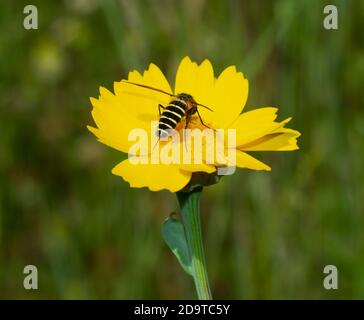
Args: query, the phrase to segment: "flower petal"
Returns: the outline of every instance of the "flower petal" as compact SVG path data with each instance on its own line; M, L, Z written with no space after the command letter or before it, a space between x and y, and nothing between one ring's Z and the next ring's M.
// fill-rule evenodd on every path
M156 134L151 131L151 121L159 119L158 103L167 104L169 100L169 96L152 90L136 86L121 81L114 83L115 94L100 86L100 95L99 99L91 98L91 102L93 106L92 115L98 128L87 127L98 137L100 141L114 148L123 152L128 152L130 146L135 142L128 142L128 134L134 129L140 128L145 130L149 134ZM159 68L153 64L150 64L149 69L141 75L136 71L130 72L128 80L133 82L158 88L170 93L172 92L168 82Z
M138 188L147 187L152 191L158 191L166 189L172 192L176 192L182 189L189 181L191 177L191 173L179 170L178 166L173 165L151 164L132 164L129 159L126 159L113 168L112 173L115 175L121 176L125 181L129 182L130 186Z
M215 128L224 128L229 126L239 115L242 111L246 103L248 96L248 81L241 72L237 72L235 66L230 66L224 70L216 80L213 93L214 101L213 103L214 115L213 123ZM205 115L208 111L204 110L201 114Z
M246 168L256 170L262 170L271 171L271 168L267 165L248 154L244 152L237 150L236 151L236 166L240 168Z
M181 61L178 67L176 75L175 86L175 94L183 93L187 93L193 95L197 100L197 96L200 91L199 88L199 84L202 80L198 76L204 75L199 72L199 67L196 63L191 61L189 57L184 57Z
M286 128L281 128L276 130L272 133L258 139L248 144L239 147L240 150L251 151L288 151L300 149L297 145L297 138L301 135L298 131Z
M216 167L213 165L203 163L201 164L182 164L178 165L179 169L184 171L191 172L201 172L212 173L216 171Z
M237 120L230 127L236 129L236 145L239 149L243 145L247 144L260 138L267 134L272 133L276 130L282 127L291 120L291 117L281 122L274 122L276 116L277 109L268 107L269 108L261 108L257 109L241 114Z
M205 60L199 65L191 61L189 57L185 57L181 62L178 68L176 76L175 87L175 94L183 93L187 93L193 96L195 100L199 103L213 107L210 105L213 100L212 94L214 87L215 80L213 68L209 60Z
M241 72L237 72L235 66L230 66L223 71L217 79L215 80L213 68L209 60L205 60L199 65L191 61L189 57L185 57L179 65L176 77L175 93L187 93L192 95L197 102L207 106L213 110L212 112L200 106L199 111L204 122L215 128L224 128L233 122L240 114L246 102L248 95L248 82Z
M158 104L167 105L170 99L170 96L150 89L137 86L122 81L114 83L114 89L116 97L120 100L122 105L128 112L136 117L140 122L149 125L150 121L159 119ZM128 77L128 81L162 90L168 93L172 94L170 86L162 71L154 64L150 64L148 70L144 71L143 75L136 71L130 72Z
M92 115L97 127L95 128L88 126L88 129L98 137L100 141L114 148L123 152L127 152L132 143L128 141L129 132L140 125L139 121L134 117L121 108L120 103L112 93L101 87L100 91L101 95L99 99L92 98L90 99L93 106Z

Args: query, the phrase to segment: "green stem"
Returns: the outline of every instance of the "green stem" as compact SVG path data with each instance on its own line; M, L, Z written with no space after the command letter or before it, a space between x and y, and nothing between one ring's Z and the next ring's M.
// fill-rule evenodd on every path
M201 300L211 300L212 298L207 274L202 237L200 218L200 196L202 191L202 187L199 187L190 192L178 192L177 196L181 209L182 221L187 240L188 249L191 257L193 277L198 297Z

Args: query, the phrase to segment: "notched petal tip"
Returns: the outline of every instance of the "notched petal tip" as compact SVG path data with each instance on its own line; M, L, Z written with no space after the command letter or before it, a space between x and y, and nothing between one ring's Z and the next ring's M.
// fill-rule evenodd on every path
M187 55L182 59L189 59L187 60L192 61L189 55Z
M160 68L154 63L150 63L148 67L148 70L153 71L155 71L162 72Z
M283 126L290 122L292 119L292 117L289 117L284 120L279 123L283 125Z
M193 68L197 67L197 63L191 60L189 56L185 56L180 62L177 68L176 77L179 72L187 72L185 71L190 70L191 66Z
M91 132L95 134L96 131L97 133L98 129L98 128L93 127L89 125L87 125L86 128Z
M189 56L185 56L180 62L180 64L188 62L188 63L192 63L192 61Z
M201 64L207 64L212 66L212 65L211 61L207 58L205 58L202 62Z
M230 72L240 73L238 72L237 72L236 65L231 65L227 67L222 71L225 72L223 71Z
M200 67L203 67L209 69L207 70L212 70L213 73L214 68L213 70L213 66L210 60L208 59L204 59L200 65Z
M89 97L90 102L93 107L96 107L96 105L98 101L98 99L93 97Z
M132 81L134 79L142 77L141 73L137 70L133 70L128 73L128 79L126 80Z
M220 73L219 77L224 76L234 76L234 77L238 76L245 80L248 82L246 78L245 77L244 73L240 71L237 71L237 69L236 65L231 65L227 67Z
M236 166L240 168L245 168L254 170L258 170L271 171L271 167L266 164L247 153L240 150L236 150Z
M100 94L99 99L99 100L106 101L110 101L115 97L113 93L106 88L102 86L100 86L99 89Z
M99 86L99 94L102 95L105 90L107 90L105 87L101 86Z
M114 81L113 84L113 89L116 96L118 91L118 90L123 82L123 80L119 80L121 81Z

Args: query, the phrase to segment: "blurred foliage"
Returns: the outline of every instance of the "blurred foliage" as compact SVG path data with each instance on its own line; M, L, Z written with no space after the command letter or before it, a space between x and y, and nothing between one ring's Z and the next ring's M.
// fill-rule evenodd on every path
M364 298L364 235L363 231L364 149L363 85L364 81L364 1L277 0L273 1L237 0L134 1L100 0L30 1L39 8L39 30L23 29L23 8L29 1L0 1L0 298L135 298L195 298L192 281L182 270L162 239L161 228L164 218L178 209L175 196L167 192L153 193L143 189L130 189L127 183L111 174L111 168L121 160L121 154L97 142L85 127L92 122L88 97L97 95L100 84L112 89L113 81L126 77L129 70L146 68L151 61L160 65L172 81L177 64L185 54L199 61L209 57L219 73L225 66L236 64L250 81L250 95L246 109L268 106L280 106L280 120L293 115L292 126L302 132L299 151L290 153L263 153L256 156L272 166L272 173L242 170L205 190L202 197L203 227L208 266L214 297L240 299L265 298ZM339 12L339 31L328 31L323 28L323 6L329 3L337 5ZM26 291L23 287L23 267L29 264L37 265L39 275L39 291ZM323 288L323 266L335 264L339 271L339 290L329 292Z

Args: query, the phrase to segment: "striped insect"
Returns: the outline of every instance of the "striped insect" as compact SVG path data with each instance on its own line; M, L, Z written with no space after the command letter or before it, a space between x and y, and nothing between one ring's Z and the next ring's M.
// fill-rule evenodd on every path
M176 128L178 124L185 120L185 128L187 128L190 122L193 115L197 114L202 125L209 128L203 121L200 114L198 110L198 106L202 107L211 111L213 111L208 107L197 102L194 99L191 95L186 93L182 93L175 95L153 87L123 80L123 82L133 85L145 88L162 93L168 95L172 98L168 105L169 106L158 105L159 111L159 121L157 130L156 134L159 139L165 137L169 135L169 131Z

